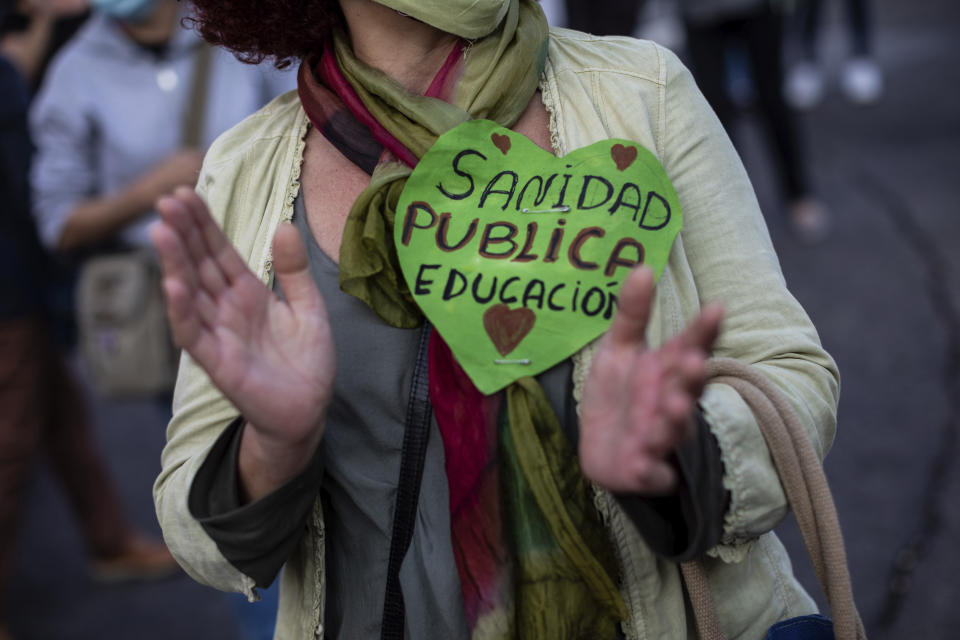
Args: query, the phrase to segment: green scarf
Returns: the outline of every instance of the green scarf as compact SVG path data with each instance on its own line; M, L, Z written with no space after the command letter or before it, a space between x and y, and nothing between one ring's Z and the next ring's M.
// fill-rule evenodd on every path
M592 488L579 471L574 453L538 383L530 377L515 383L507 390L499 420L491 421L499 443L495 454L505 542L512 557L506 568L513 574L495 614L472 626L475 640L489 638L535 637L562 640L584 637L615 639L617 622L626 619L626 608L616 586L616 564L611 544L593 505ZM535 94L546 57L547 23L535 0L511 0L499 29L468 45L453 92L443 100L412 94L386 75L355 58L345 33L337 31L332 45L341 72L371 116L419 159L443 133L472 118L486 118L510 128L516 123ZM367 303L387 324L404 329L420 326L423 317L406 286L399 267L393 233L397 202L412 170L401 162L381 162L374 170L369 187L357 198L346 223L340 250L340 288Z
M512 0L503 24L491 35L474 42L468 48L462 73L450 102L414 95L383 73L355 59L346 34L336 32L334 46L341 71L375 119L419 158L425 154L440 135L466 121L477 118L491 119L508 127L514 125L526 108L537 87L546 56L547 26L539 7L533 2ZM414 303L401 275L393 239L395 208L411 169L399 163L385 163L376 168L369 186L356 200L346 223L340 253L340 285L344 291L364 301L389 325L404 328L419 327L422 314Z

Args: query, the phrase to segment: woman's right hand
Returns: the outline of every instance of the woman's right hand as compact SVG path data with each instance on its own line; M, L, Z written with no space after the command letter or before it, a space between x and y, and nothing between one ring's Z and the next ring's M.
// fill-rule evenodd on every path
M290 224L282 224L273 238L273 266L285 300L274 294L253 274L209 214L206 205L192 189L181 188L156 203L162 220L152 228L152 236L164 269L164 288L168 303L168 314L174 339L204 369L218 388L247 419L240 451L241 487L249 500L259 498L299 473L309 462L322 436L326 409L331 401L335 366L333 340L325 305L309 270L305 247L298 231Z

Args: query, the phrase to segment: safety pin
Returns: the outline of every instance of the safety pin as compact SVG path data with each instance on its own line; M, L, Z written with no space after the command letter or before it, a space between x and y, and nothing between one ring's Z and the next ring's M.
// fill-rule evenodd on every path
M571 211L571 207L568 205L564 205L562 206L553 208L545 209L535 209L525 208L521 210L521 213L527 214L546 213L567 213Z
M497 359L493 362L498 365L524 365L526 366L531 364L531 360L529 359L509 360Z

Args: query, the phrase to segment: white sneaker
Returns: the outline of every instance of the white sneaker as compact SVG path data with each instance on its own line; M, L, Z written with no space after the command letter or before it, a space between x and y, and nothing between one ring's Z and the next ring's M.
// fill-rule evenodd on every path
M795 235L802 243L810 245L819 243L825 239L830 230L830 217L824 204L813 196L806 196L790 204L789 211L790 222Z
M852 102L859 104L872 104L878 101L882 95L884 82L882 73L879 67L873 59L865 57L857 57L848 61L844 68L841 85L845 95Z
M818 104L823 98L825 86L824 75L820 66L813 62L803 61L791 68L786 79L784 89L784 97L788 105L798 110L807 110Z

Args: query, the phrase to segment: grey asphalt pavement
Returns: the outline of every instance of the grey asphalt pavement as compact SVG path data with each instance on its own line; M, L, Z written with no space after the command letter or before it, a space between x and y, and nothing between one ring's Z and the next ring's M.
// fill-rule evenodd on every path
M737 139L756 186L789 285L811 315L826 346L839 363L843 379L839 434L825 464L845 531L856 597L871 638L879 640L906 638L945 639L957 637L960 626L960 552L954 546L960 537L960 443L960 221L960 4L952 0L877 0L877 55L888 77L884 101L872 107L854 107L833 89L822 105L801 117L814 182L832 214L833 228L825 242L811 247L795 240L786 224L766 150L756 126L748 118ZM156 583L117 587L94 585L86 576L82 544L61 494L45 469L39 470L30 490L29 509L18 545L13 588L2 616L18 640L168 639L236 640L239 633L223 596L182 576ZM145 403L95 405L98 434L132 518L142 528L158 536L150 494L164 438L161 408ZM788 521L780 528L799 573L812 592L819 591L793 526ZM824 43L828 61L840 61L844 43L833 18Z
M858 604L871 639L954 639L960 626L960 554L953 545L960 532L958 433L960 427L960 253L956 248L960 232L960 187L955 156L960 149L960 5L934 0L878 2L877 54L888 78L883 102L868 108L851 106L834 90L820 107L801 118L814 183L832 212L833 230L824 243L808 247L793 239L782 215L776 216L778 200L768 159L756 128L743 131L743 155L753 178L790 288L812 316L823 341L840 366L842 382L838 436L825 464L846 536L849 562ZM798 572L811 592L820 593L794 526L780 528ZM839 61L844 49L835 24L825 41L826 59Z

